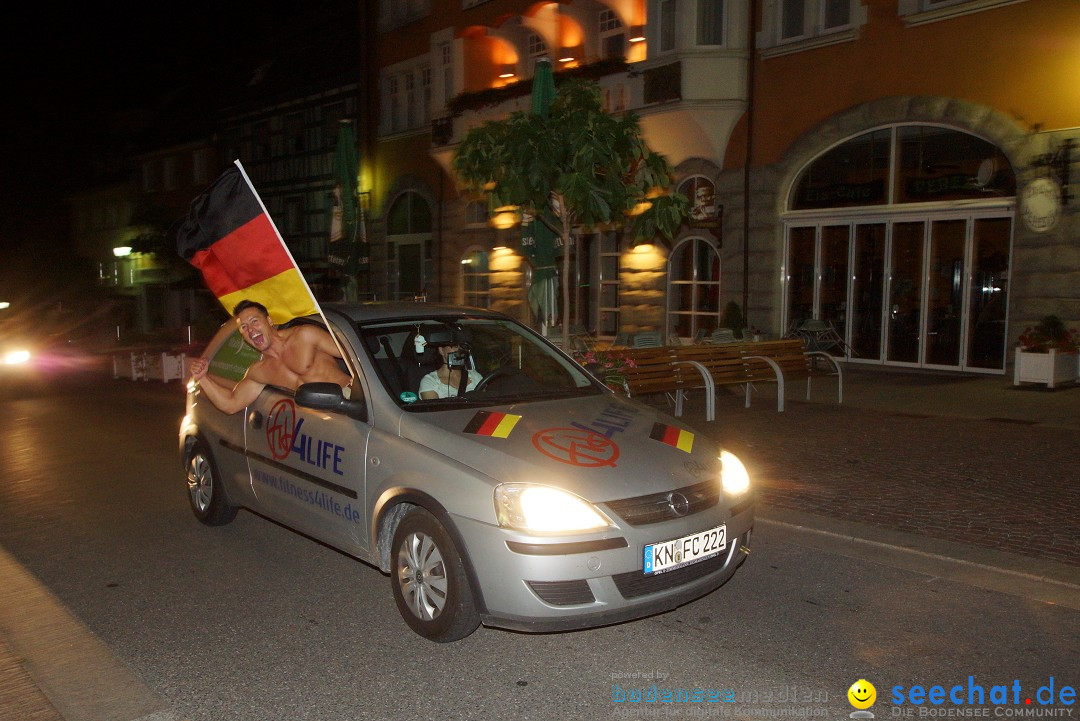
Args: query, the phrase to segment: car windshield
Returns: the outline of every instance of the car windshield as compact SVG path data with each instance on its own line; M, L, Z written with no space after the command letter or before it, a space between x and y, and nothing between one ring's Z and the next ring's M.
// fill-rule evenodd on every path
M358 325L357 331L382 383L399 405L409 410L421 411L545 400L603 393L603 386L582 369L526 327L509 319L460 316L399 320Z

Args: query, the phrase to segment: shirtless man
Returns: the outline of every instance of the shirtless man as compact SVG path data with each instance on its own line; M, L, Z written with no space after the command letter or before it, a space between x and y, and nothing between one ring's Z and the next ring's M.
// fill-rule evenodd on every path
M262 354L261 359L249 367L243 379L231 388L208 374L209 359L199 358L191 363L192 376L213 403L223 412L231 414L243 409L255 400L267 384L294 390L306 382L333 382L345 388L349 387L352 378L341 370L335 359L341 357L341 352L326 329L310 324L303 324L285 329L275 328L264 305L245 299L234 308L235 319L246 342Z

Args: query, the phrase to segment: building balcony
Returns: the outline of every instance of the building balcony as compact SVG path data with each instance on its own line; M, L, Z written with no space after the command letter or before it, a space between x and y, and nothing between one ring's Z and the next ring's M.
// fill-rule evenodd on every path
M575 76L593 80L599 85L604 109L613 113L632 111L639 116L646 139L651 148L667 156L673 165L694 157L714 159L721 164L731 131L745 110L745 56L695 53L654 59L629 65L622 62L604 61L556 73L556 83ZM448 115L432 120L432 156L450 173L453 151L469 130L486 122L504 118L516 111L527 111L530 105L531 79L512 84L457 96L448 103Z

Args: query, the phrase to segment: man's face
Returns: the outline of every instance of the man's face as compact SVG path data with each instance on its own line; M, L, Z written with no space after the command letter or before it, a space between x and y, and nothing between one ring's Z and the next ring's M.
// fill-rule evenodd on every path
M266 349L270 342L269 333L271 326L268 316L264 315L255 308L246 308L237 315L236 322L244 338L252 347L261 352Z
M712 192L710 188L706 186L703 186L696 189L696 204L699 206L707 206L711 204L712 198Z

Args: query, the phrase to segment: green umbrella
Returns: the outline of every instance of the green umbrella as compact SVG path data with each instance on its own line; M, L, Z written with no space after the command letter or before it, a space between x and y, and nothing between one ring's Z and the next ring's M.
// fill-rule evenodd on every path
M559 282L555 264L555 232L538 217L533 217L531 221L522 223L522 249L525 256L529 258L534 268L528 299L531 309L538 319L545 334L558 315L557 295ZM550 60L540 59L536 65L532 87L530 112L547 120L550 106L555 96L554 78ZM550 221L552 217L547 208L539 209Z
M358 168L356 144L351 121L340 121L333 168L334 188L334 203L332 207L330 238L331 247L330 256L343 266L345 300L356 301L356 275L363 256L367 255L366 249L360 248L362 230L359 226L358 219L362 225L362 218L358 218L358 205L357 184Z

